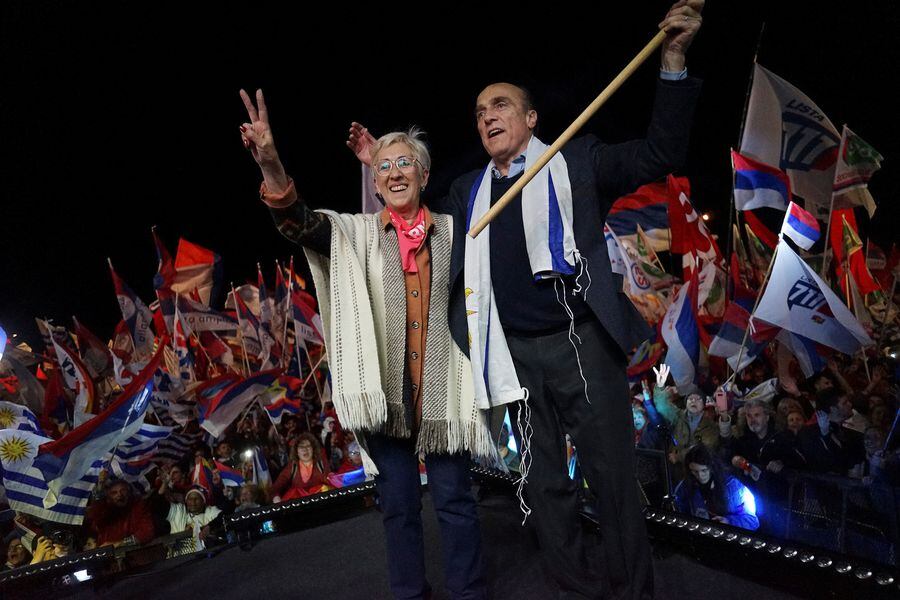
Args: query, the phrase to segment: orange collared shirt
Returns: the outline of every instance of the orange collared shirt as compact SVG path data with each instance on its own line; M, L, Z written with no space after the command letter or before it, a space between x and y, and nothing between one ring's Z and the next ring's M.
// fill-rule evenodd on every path
M421 421L422 403L422 394L421 387L422 381L431 285L431 259L427 236L431 233L434 225L431 213L427 207L423 207L424 211L426 238L415 255L415 259L418 269L418 273L405 273L407 332L406 354L412 389L412 399L415 412L415 429ZM381 211L380 216L383 228L393 227L387 209Z

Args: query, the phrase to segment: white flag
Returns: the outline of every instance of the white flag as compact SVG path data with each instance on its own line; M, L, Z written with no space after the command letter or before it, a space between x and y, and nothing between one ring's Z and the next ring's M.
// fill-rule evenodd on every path
M822 110L805 94L783 79L757 64L755 70L740 152L766 164L778 167L789 176L793 193L804 198L816 208L814 214L818 217L826 217L830 206L837 154L841 136Z
M852 354L873 342L853 314L829 288L782 239L777 246L775 260L770 279L757 309L751 319L759 319L833 348L846 354Z

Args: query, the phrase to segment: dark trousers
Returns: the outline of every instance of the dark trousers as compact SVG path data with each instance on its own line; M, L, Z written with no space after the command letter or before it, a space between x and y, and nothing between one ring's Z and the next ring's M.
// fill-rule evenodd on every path
M379 471L375 481L383 512L390 584L393 595L399 599L429 598L431 589L426 579L423 530L421 515L421 489L417 455L412 441L377 435L367 436L370 453ZM482 599L487 597L487 588L483 572L479 523L475 502L471 490L468 455L428 455L425 459L429 489L440 526L446 587L451 597L461 599Z
M526 487L527 501L533 512L529 520L536 531L545 565L560 585L562 597L635 599L653 597L652 563L634 470L634 434L625 356L599 322L591 320L574 328L582 341L577 347L587 385L588 401L573 347L566 332L537 337L506 337L521 386L529 390L530 423L533 429L529 449L532 459ZM583 474L599 504L603 564L589 564L579 518L576 485L567 475L565 433L571 436L576 447ZM511 419L515 422L521 409L521 403L511 406Z

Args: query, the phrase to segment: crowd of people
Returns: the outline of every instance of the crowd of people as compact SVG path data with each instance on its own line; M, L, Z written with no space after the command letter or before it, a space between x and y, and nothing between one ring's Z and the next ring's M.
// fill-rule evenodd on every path
M353 433L342 429L330 401L323 402L311 385L298 414L284 414L276 426L257 405L216 438L197 434L197 441L186 450L180 460L160 458L153 469L136 479L127 480L116 476L108 467L101 470L81 525L60 524L20 512L3 524L7 570L105 546L140 546L165 541L168 557L191 553L226 541L222 517L233 513L351 485L364 480L360 449ZM156 421L155 415L149 414L146 422Z
M784 535L787 512L795 508L789 501L788 492L791 482L804 481L802 501L808 506L813 501L823 515L835 519L840 510L840 495L834 492L842 483L864 491L862 503L875 511L867 515L891 543L896 543L896 504L884 496L900 484L900 449L895 442L894 427L897 414L896 364L891 359L833 354L822 371L798 385L793 377L779 378L764 355L723 387L717 379L680 391L665 385L663 369L651 395L637 393L633 401L637 447L664 451L669 466L676 510L747 529Z

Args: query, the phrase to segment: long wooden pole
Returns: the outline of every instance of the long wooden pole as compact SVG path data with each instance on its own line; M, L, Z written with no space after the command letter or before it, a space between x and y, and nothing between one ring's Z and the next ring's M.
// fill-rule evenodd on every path
M534 177L588 121L597 111L637 69L646 59L658 49L667 36L665 30L660 30L648 44L642 49L543 154L488 211L468 232L469 237L475 238L522 190Z

